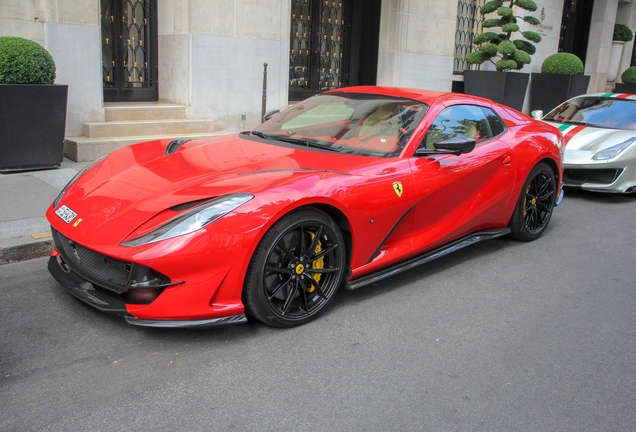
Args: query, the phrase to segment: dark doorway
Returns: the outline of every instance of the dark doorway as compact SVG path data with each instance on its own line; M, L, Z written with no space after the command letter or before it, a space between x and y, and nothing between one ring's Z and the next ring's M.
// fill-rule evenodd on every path
M289 88L289 101L297 101L327 90L353 85L376 85L377 71L381 0L292 0L291 19Z
M121 101L158 101L157 64L157 13L156 0L101 0L102 58L104 97L104 101L108 102Z
M594 0L565 0L564 2L559 43L559 52L564 52L573 54L580 58L585 65L588 44L589 32L591 21Z

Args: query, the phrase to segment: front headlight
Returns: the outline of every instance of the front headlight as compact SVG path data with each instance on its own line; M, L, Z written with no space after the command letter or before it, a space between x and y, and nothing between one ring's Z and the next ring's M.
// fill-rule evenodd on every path
M66 185L62 190L55 200L53 204L53 208L56 208L65 194L72 184L74 184L84 173L104 159L107 156L104 156L87 165L78 172Z
M238 193L221 197L207 202L189 210L172 219L160 227L147 234L121 243L120 246L134 247L164 240L188 234L198 230L206 226L254 198L252 194Z
M595 160L608 160L613 158L623 151L628 147L635 141L636 141L636 137L633 137L621 143L600 151L595 154L592 159Z

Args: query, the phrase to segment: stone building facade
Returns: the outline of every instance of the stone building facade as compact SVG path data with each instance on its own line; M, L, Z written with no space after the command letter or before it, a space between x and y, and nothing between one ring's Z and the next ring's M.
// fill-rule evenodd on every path
M467 24L460 16L464 7L479 8L480 0L35 0L0 0L0 35L21 36L38 42L49 50L57 64L57 83L69 84L67 136L82 136L85 123L102 122L106 119L104 98L134 105L151 93L140 91L154 86L152 98L185 106L186 119L214 119L216 129L233 131L254 128L260 121L263 90L263 64L267 63L267 110L283 108L299 97L342 85L361 84L410 87L449 91L462 79L456 56L462 42L457 36ZM614 23L619 22L636 29L636 6L629 0L539 0L536 15L543 22L538 30L544 39L524 72L538 72L544 58L558 51L563 42L565 17L578 1L580 10L590 10L589 24L579 24L573 39L587 33L585 57L586 73L592 76L589 91L607 91L607 67ZM633 46L632 41L624 47L621 71L630 65ZM480 31L473 22L468 31Z

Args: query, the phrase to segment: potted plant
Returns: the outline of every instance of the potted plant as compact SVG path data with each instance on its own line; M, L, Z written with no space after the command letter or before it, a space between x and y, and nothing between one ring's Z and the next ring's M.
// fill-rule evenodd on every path
M6 36L0 39L0 172L7 172L60 167L63 157L63 145L65 130L68 85L54 85L55 76L55 64L49 53L37 43L26 39Z
M609 63L608 65L607 80L609 82L613 82L617 79L625 43L631 41L634 36L632 31L625 24L615 24Z
M532 0L491 0L481 7L482 19L482 29L500 28L500 32L488 31L476 36L472 42L480 48L469 54L466 59L469 64L480 65L486 62L491 62L495 67L497 71L464 71L464 79L465 93L488 98L496 102L509 106L518 110L522 109L529 77L528 73L514 73L508 71L519 70L531 62L531 55L535 53L536 48L531 42L539 43L542 37L537 33L532 31L521 31L518 24L520 20L533 25L539 25L540 21L532 16L518 16L514 14L513 6L532 12L537 10L537 4ZM498 18L485 19L485 15L497 12ZM525 39L512 40L512 37L519 35Z
M576 55L568 53L557 53L546 58L542 64L541 73L532 73L530 93L530 111L541 110L546 113L557 106L561 103L575 96L586 93L590 80L590 76L584 74L584 66L582 62Z
M621 77L622 83L616 83L614 91L616 93L621 93L636 94L636 66L632 66L624 71Z

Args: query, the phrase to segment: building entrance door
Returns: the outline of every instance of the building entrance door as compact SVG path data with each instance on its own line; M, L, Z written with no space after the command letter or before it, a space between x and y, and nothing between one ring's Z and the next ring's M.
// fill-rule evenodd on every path
M377 73L381 0L292 0L291 12L290 59L289 82L289 101L296 101L324 91L350 85L375 85Z
M157 62L157 13L156 0L101 0L102 63L103 75L104 101L108 102L121 101L158 101Z

